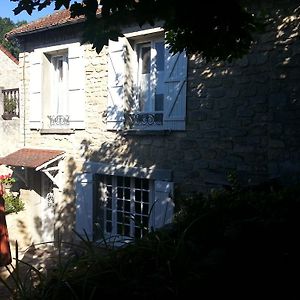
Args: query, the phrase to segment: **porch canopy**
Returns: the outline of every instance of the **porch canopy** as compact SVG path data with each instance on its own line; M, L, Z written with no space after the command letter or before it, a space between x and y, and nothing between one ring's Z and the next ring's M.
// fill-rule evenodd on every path
M0 159L0 164L8 166L17 167L32 168L36 171L41 171L45 173L57 186L59 184L52 173L53 172L57 173L59 169L58 170L58 166L47 167L52 163L57 162L64 157L65 151L59 150L42 149L28 148L22 148L5 156Z

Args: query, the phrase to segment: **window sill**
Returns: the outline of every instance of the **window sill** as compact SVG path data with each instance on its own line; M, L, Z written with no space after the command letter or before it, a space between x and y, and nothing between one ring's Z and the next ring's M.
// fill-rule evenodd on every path
M127 129L129 130L124 130L120 131L120 134L124 136L132 135L135 136L164 136L169 135L171 134L171 130L152 130L134 129Z
M40 130L40 134L67 134L65 135L70 134L74 134L75 132L75 130L73 129L58 129L53 128L51 129L42 129Z

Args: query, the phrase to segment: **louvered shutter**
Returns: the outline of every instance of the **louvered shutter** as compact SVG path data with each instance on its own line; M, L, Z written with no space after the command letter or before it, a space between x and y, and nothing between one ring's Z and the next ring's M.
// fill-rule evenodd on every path
M90 240L94 239L93 238L93 189L94 191L93 182L93 175L90 173L82 173L75 177L76 201L76 222L75 229L77 233L83 237L87 235Z
M30 105L29 114L29 127L32 129L40 129L42 126L42 52L33 51L30 55L30 72L29 93L29 97L30 97L29 101Z
M107 115L107 130L119 130L123 128L124 122L124 94L125 72L125 61L124 44L122 38L119 38L119 41L114 41L110 40L108 50L108 92Z
M85 113L85 95L84 91L85 83L84 60L83 56L84 54L84 50L80 43L76 43L69 47L68 58L68 64L69 68L68 77L68 107L70 118L70 128L79 129L84 129L85 127L84 121Z
M185 130L186 108L186 95L187 73L187 57L185 52L179 53L172 55L166 47L165 52L165 96L164 119L164 129L177 130Z
M155 202L153 210L154 224L153 228L159 228L163 226L172 222L174 209L173 194L174 185L172 182L156 180L154 184L155 188Z

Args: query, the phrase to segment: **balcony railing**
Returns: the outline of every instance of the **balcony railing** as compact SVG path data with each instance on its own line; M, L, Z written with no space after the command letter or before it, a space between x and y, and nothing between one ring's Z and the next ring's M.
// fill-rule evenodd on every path
M70 125L70 116L68 115L48 115L49 122L49 126L50 128L57 127L66 127Z
M2 114L3 119L7 120L11 120L13 116L14 117L19 117L19 89L17 88L13 89L4 89L2 90L3 108L3 116Z
M126 115L126 120L125 122L127 127L132 128L152 128L163 125L163 113L159 113L153 112L155 113L130 113Z

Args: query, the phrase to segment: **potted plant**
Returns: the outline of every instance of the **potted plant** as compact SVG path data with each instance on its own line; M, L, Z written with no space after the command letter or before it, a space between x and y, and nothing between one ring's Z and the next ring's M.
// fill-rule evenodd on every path
M0 184L2 184L5 189L9 189L13 186L12 185L16 180L13 176L12 178L12 174L8 174L4 175L0 175Z

